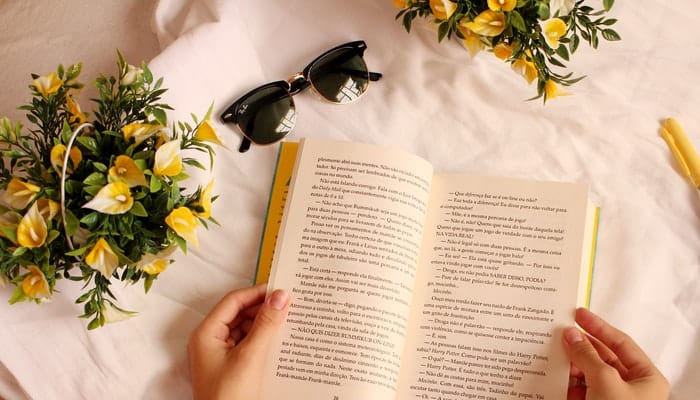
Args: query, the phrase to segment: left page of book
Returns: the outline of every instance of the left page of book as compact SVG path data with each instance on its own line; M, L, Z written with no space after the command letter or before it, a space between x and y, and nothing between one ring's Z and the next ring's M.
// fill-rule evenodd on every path
M301 142L273 261L268 290L283 288L291 294L293 301L288 319L268 361L263 399L293 398L350 400L355 399L394 399L419 255L433 168L425 160L401 151L364 144L306 139Z

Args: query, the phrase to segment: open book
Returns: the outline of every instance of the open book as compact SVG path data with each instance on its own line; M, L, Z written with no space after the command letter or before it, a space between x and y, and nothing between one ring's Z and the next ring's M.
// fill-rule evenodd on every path
M257 281L269 280L269 291L283 287L294 299L284 328L269 357L263 399L383 400L428 399L535 399L558 400L566 398L569 368L561 340L562 329L573 324L575 306L588 304L599 209L589 203L587 185L532 181L465 174L435 173L428 161L402 151L365 144L314 139L282 144L261 248Z

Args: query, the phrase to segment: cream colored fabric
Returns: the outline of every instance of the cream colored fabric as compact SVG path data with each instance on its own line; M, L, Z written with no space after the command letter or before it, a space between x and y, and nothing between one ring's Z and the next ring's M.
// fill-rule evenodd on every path
M370 69L385 74L359 102L343 106L326 104L307 91L295 97L299 114L293 139L306 136L362 141L399 147L422 155L443 171L465 171L534 179L590 182L592 198L602 209L591 309L632 335L673 383L673 399L696 399L700 348L700 200L681 175L657 130L661 118L674 115L684 126L691 140L700 148L700 97L695 76L700 67L697 8L692 0L632 2L617 1L613 10L623 42L602 42L597 52L582 45L571 64L571 70L589 77L568 90L575 94L542 105L540 101L525 102L535 91L493 55L484 53L472 59L458 42L438 43L429 24L417 24L409 36L394 18L396 12L390 1L253 0L162 0L155 9L153 27L164 49L150 64L157 75L165 76L166 101L177 109L169 118L187 120L190 112L202 115L213 101L217 115L233 100L254 86L289 77L325 49L346 41L364 39L369 46L365 56ZM0 305L0 359L26 394L35 399L68 398L190 398L184 345L190 330L225 292L251 283L275 156L276 147L255 147L245 154L236 153L240 137L235 129L215 123L231 150L219 150L213 177L218 198L212 213L223 225L199 232L201 247L182 256L157 280L150 295L144 296L140 287L116 288L124 307L141 311L138 317L87 334L73 302L79 290L62 281L51 305ZM13 380L3 372L0 396L14 397L4 384ZM198 173L193 182L205 183L210 176ZM10 297L8 288L0 290L1 297Z

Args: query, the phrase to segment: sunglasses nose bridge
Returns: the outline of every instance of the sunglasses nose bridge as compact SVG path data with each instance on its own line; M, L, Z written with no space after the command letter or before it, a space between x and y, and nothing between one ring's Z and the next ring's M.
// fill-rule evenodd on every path
M300 92L310 86L310 82L306 78L302 72L298 72L286 81L289 86L289 91L292 96Z

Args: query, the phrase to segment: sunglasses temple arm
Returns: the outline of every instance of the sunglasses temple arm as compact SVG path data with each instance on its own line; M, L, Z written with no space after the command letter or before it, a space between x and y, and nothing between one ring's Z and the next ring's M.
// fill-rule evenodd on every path
M369 77L370 81L377 81L381 79L383 75L381 73L377 72L369 72Z
M238 151L241 153L247 152L250 148L251 144L251 142L247 137L243 137L243 139L239 147Z

